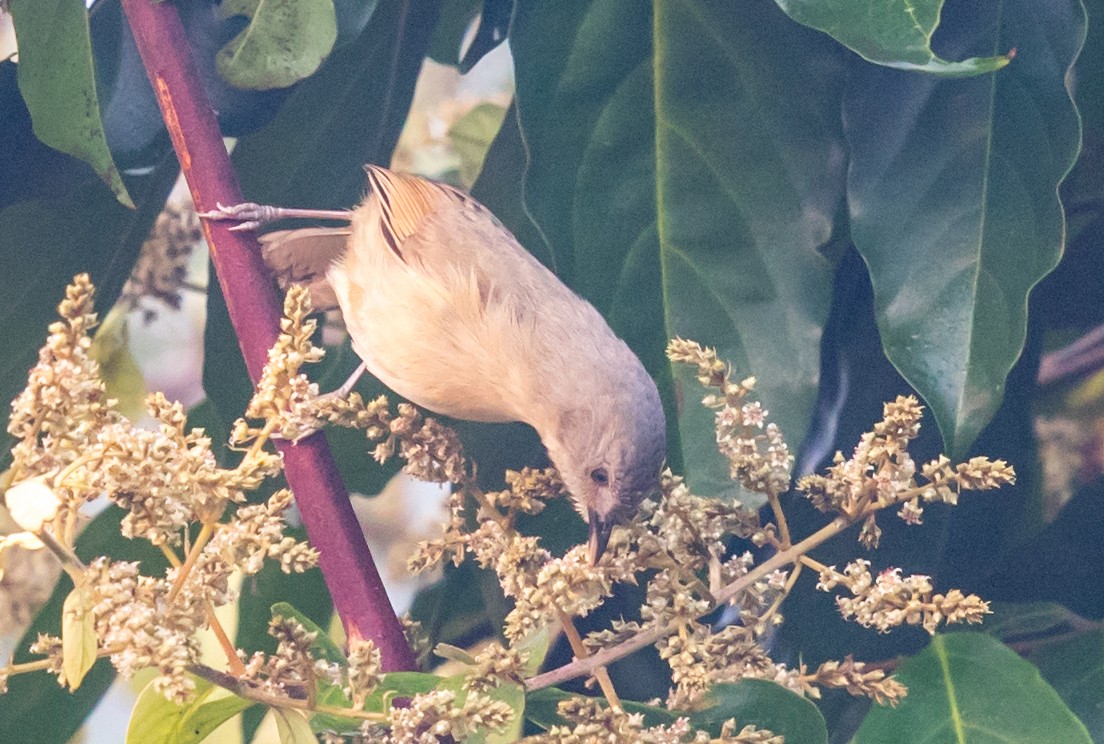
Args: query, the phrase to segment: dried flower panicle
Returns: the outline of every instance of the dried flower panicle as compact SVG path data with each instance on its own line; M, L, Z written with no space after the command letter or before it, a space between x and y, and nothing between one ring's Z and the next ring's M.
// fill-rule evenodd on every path
M312 344L312 339L317 325L315 320L308 317L312 311L309 292L305 287L293 284L285 297L280 333L275 343L268 353L268 359L245 413L246 418L260 419L265 422L260 426L250 426L243 418L234 423L231 438L232 444L241 447L263 436L270 434L295 442L319 428L320 422L314 414L313 402L319 397L318 385L310 381L300 370L303 364L320 362L325 352Z
M819 697L819 692L816 687L844 689L852 695L867 697L878 704L895 706L907 693L907 688L897 680L887 676L884 670L875 668L868 670L866 664L854 660L849 654L843 661L829 661L821 664L812 676L810 689L814 697Z
M475 656L475 664L465 680L464 688L477 693L486 693L504 683L523 684L523 671L529 656L525 652L513 647L504 647L501 643L491 642Z
M202 228L193 206L168 204L157 217L148 238L143 244L137 261L120 296L120 301L132 309L142 297L153 297L176 309L180 308L182 300L180 291L186 279L188 261L196 244L203 240ZM147 321L152 315L152 311L147 311Z
M778 525L760 523L757 513L737 502L700 498L670 472L663 474L661 500L645 502L632 522L615 532L599 565L591 566L582 545L558 557L516 527L520 516L541 513L547 501L567 493L553 470L508 472L505 489L487 494L479 489L455 433L406 403L391 409L386 400L321 395L300 368L321 358L306 291L289 291L281 333L245 418L235 424L232 442L250 448L239 468L219 469L202 430L186 430L184 409L155 395L148 401L160 430L139 434L113 410L87 352L87 329L95 324L88 279L74 283L12 419L18 483L39 477L58 505L27 516L28 524L69 544L72 514L94 492L104 492L129 511L123 529L172 553L192 522L203 526L183 566L179 560L163 577L143 576L135 564L97 560L84 569L83 581L100 646L124 674L149 665L160 669L159 688L176 701L187 698L193 684L185 670L198 661L195 632L206 625L211 609L234 599L228 578L234 569L253 574L270 558L289 571L304 570L318 560L315 551L285 536L283 517L292 495L280 490L262 504L242 505L246 494L279 469L280 459L261 448L270 435L294 440L326 424L363 429L379 462L398 455L415 478L454 483L444 535L421 544L411 564L418 570L468 557L497 575L504 594L514 602L503 628L509 645L491 643L475 656L462 688L437 688L386 712L387 721L367 716L360 741L430 742L504 728L514 717L509 704L493 698L497 687L522 684L527 666L522 641L538 630L594 611L620 583L645 583L639 618L622 619L574 644L580 657L648 633L673 672L668 707L692 710L714 684L749 678L772 680L813 698L824 688L838 688L892 705L906 693L900 683L850 658L825 663L812 672L775 663L767 653L771 628L782 620L778 610L794 582L796 561L757 566L751 553L734 549L736 540L801 548L789 538L778 497L790 487L793 458L781 434L751 395L756 381L730 382L730 369L713 350L677 338L667 349L672 360L693 365L708 394L703 402L716 411L717 443L736 482L770 500ZM860 541L872 549L881 537L875 513L893 507L906 522L919 523L928 502L954 503L964 490L993 488L1013 482L1014 474L1004 461L975 458L958 466L941 457L918 468L906 449L919 431L922 408L914 398L904 397L886 405L884 417L846 459L840 453L826 475L804 477L798 485L817 508L838 516L831 528L861 524ZM279 646L273 655L239 653L243 681L266 693L308 699L317 684L338 685L356 707L362 706L380 682L380 652L368 641L353 641L345 665L317 655L314 635L293 619L275 618L270 629ZM886 572L874 578L866 561L854 561L841 572L824 567L820 588L846 587L853 595L837 599L843 616L882 631L905 623L933 631L942 622L979 622L989 608L982 600L953 591L937 595L927 577ZM642 718L588 699L571 698L559 706L565 723L527 741L779 742L773 733L726 722L719 738L692 729L685 717L668 726L646 727ZM704 618L722 616L720 628Z
M39 633L36 639L27 649L30 653L44 657L48 664L46 671L56 676L59 684L63 687L66 683L63 670L62 647L62 641L60 637L43 633Z

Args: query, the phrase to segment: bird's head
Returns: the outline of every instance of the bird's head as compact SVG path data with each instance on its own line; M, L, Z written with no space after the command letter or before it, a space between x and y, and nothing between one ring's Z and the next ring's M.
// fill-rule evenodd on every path
M562 412L553 431L543 436L552 460L569 490L577 510L589 525L589 547L591 562L595 563L605 549L613 526L633 518L644 498L657 494L660 474L666 457L666 426L664 413L654 383L641 369L643 377L638 384L623 387L610 394L591 397Z

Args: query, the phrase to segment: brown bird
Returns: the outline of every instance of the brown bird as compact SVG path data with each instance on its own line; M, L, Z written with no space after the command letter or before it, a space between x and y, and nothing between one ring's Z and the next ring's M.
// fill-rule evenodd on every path
M447 185L369 165L367 169L370 194L352 211L301 210L242 204L203 214L206 218L244 220L233 229L253 229L278 218L317 218L348 221L348 226L274 232L261 237L266 260L287 282L307 283L317 307L340 306L354 347L364 364L341 389L347 393L364 367L400 395L427 409L450 417L487 422L523 421L536 429L582 516L589 524L591 561L596 561L607 545L612 527L634 516L643 498L656 492L666 450L665 419L656 386L634 353L614 334L599 312L529 254L490 211L470 196Z

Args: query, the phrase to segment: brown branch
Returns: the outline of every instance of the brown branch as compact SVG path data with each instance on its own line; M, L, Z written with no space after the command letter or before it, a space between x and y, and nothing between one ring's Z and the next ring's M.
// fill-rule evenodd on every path
M320 551L320 567L349 638L371 638L380 648L384 670L410 670L417 666L363 537L327 443L322 435L314 435L295 444L276 443L283 456L286 479L294 492L311 543ZM217 203L230 204L242 202L240 189L195 65L174 3L143 0L121 1L198 212L214 209ZM228 223L204 221L203 227L218 278L250 376L256 382L279 330L280 305L254 236L243 232L230 232Z

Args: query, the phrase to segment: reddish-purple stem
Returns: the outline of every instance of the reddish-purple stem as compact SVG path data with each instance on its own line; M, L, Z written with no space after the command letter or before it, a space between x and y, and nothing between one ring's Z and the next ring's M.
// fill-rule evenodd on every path
M324 437L316 434L295 445L279 442L287 480L294 492L310 541L320 552L320 568L349 637L371 638L381 651L384 670L414 670L415 660L388 599ZM213 111L207 100L174 3L145 0L121 0L198 212L215 209L217 203L236 204L243 199ZM229 231L230 223L204 220L203 227L220 284L250 376L256 382L278 333L281 306L252 234Z

